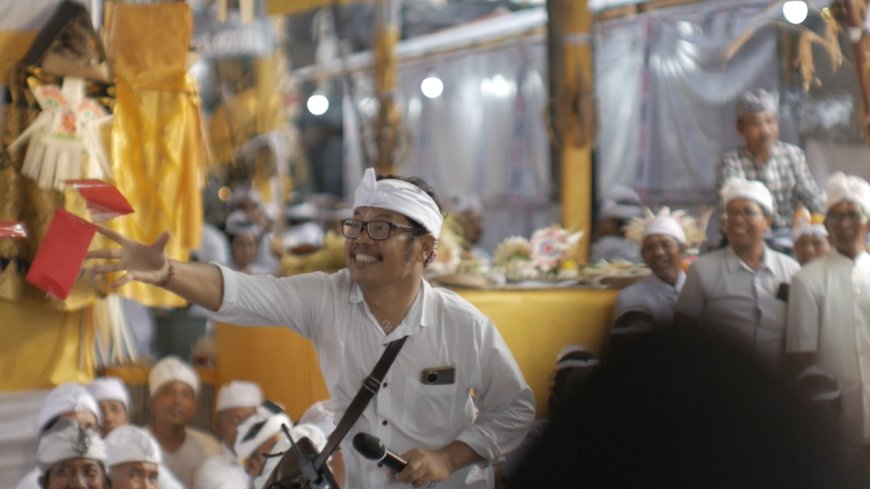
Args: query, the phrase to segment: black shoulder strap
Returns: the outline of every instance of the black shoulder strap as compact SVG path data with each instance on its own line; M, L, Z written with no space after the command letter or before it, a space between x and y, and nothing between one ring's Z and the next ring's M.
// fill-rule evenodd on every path
M406 336L389 343L371 373L364 381L360 389L336 427L330 435L326 444L315 461L315 467L319 470L324 466L327 459L338 446L347 433L362 413L367 405L380 388L383 379L406 340Z

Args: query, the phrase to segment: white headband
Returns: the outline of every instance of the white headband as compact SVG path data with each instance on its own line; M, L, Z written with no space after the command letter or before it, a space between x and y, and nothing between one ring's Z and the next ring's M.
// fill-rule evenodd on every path
M115 377L103 377L94 379L86 388L96 401L121 401L129 412L130 406L130 398L126 387L122 381Z
M827 198L825 211L827 212L833 206L843 201L849 201L859 205L866 216L870 216L870 184L864 180L856 176L848 176L840 172L836 172L829 177L826 187Z
M63 414L71 412L79 412L88 411L93 413L100 424L101 422L101 412L95 399L87 390L84 386L73 382L62 384L53 389L44 400L37 419L38 423L38 430L41 431L45 429L48 422L57 417Z
M261 389L257 384L247 381L233 381L222 387L218 393L215 410L219 412L227 409L243 407L257 407L263 402Z
M37 466L43 475L56 463L66 460L80 458L89 458L104 463L106 459L106 449L103 441L93 429L83 429L79 423L72 419L63 419L39 439L37 455Z
M673 237L679 244L686 244L686 237L681 225L673 218L665 216L659 216L648 221L644 228L643 235L643 239L651 235L665 235Z
M149 374L149 393L150 397L154 397L158 390L165 384L172 381L178 381L186 384L192 387L195 394L198 394L200 385L198 376L191 366L186 363L176 356L167 356L154 365Z
M738 198L742 198L754 201L765 210L768 215L773 214L774 208L774 204L772 196L768 188L762 182L753 180L748 180L738 177L732 177L725 183L720 191L721 198L726 205L732 200Z
M366 207L375 207L397 212L419 223L437 239L439 239L443 218L436 203L429 195L416 185L398 179L385 179L378 181L373 168L369 168L365 172L361 181L355 191L353 208Z
M159 446L152 436L144 429L131 425L125 425L114 429L107 436L105 440L107 454L106 463L108 467L131 462L144 462L156 464L161 464L161 454Z
M293 427L293 423L285 413L281 412L273 412L263 407L258 407L257 412L251 415L240 423L237 428L237 438L233 449L241 462L247 458L263 443L274 435L282 432L281 426L285 424L289 430Z

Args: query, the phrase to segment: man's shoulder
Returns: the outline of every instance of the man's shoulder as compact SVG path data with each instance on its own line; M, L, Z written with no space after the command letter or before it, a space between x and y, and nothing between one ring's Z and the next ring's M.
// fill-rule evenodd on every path
M185 428L187 438L185 441L189 441L201 447L210 455L215 455L220 453L221 449L220 443L214 435L206 431L193 427L189 426Z
M765 253L770 253L771 258L776 266L780 268L784 272L791 276L797 273L801 270L800 264L792 257L781 252L768 248L767 248Z
M465 316L472 320L485 320L486 316L474 305L454 291L444 287L434 287L430 285L428 288L428 299L431 303L435 313L442 316L447 314Z

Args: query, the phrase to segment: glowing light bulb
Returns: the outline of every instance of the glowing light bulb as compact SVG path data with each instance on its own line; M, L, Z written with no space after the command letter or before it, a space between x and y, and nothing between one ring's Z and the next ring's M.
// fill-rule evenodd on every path
M324 95L319 93L313 93L308 99L306 104L307 108L312 115L318 116L322 115L327 112L329 106L329 102L328 98Z
M794 24L800 24L807 18L808 12L808 5L802 0L787 0L782 7L783 15L788 22Z
M436 76L430 75L421 82L421 90L424 96L428 98L433 99L439 97L443 92L443 88L444 88L442 80Z

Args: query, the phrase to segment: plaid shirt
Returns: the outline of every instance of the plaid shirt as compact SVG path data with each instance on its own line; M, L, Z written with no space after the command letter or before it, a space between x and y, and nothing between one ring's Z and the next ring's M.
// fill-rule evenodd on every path
M809 170L803 150L796 146L778 140L772 148L768 161L760 164L753 155L744 147L725 153L717 164L716 184L718 208L724 212L724 205L718 192L728 179L735 176L762 182L771 192L775 207L772 218L772 228L790 228L798 201L802 202L811 212L820 213L824 211L825 195L819 188Z

